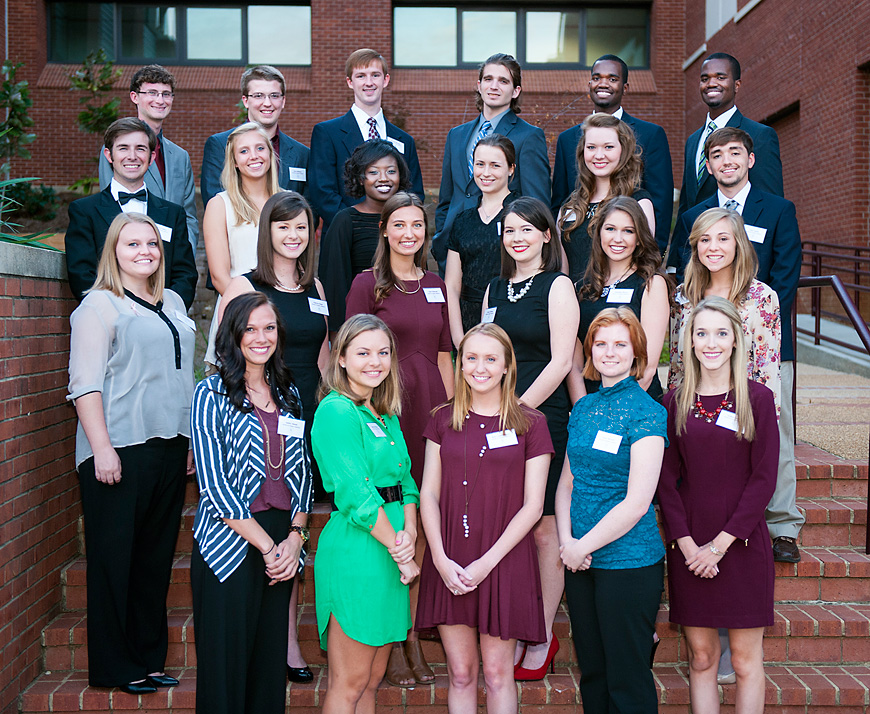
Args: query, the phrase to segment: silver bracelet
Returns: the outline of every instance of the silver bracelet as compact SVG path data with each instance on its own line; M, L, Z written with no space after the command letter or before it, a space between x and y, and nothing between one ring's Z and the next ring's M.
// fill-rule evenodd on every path
M710 551L715 555L720 556L724 556L728 551L721 551L714 545L712 541L708 545Z

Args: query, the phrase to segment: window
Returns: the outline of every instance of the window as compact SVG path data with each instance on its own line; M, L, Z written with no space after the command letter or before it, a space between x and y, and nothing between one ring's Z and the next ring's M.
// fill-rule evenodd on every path
M113 3L86 3L54 2L49 4L49 59L56 62L79 63L92 50L103 48L114 61L130 64L153 62L179 64L244 65L248 64L311 65L311 5L187 6L166 6Z
M500 3L497 10L477 6L395 6L393 18L394 65L410 67L475 67L492 54L499 52L513 54L524 67L545 67L550 68L588 66L602 54L610 53L621 56L631 68L647 68L649 64L649 6L643 6L567 8L529 5L511 7L508 3Z

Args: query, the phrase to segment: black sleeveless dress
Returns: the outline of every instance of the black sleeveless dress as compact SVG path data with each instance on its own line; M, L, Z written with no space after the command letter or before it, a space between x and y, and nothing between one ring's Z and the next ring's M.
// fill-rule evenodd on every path
M517 395L521 396L535 380L551 360L548 302L550 289L555 279L563 274L559 272L543 272L534 276L531 288L521 299L513 303L507 299L507 279L497 278L489 283L488 307L496 307L496 312L493 322L503 328L511 339L517 359ZM566 452L568 419L571 406L566 383L563 381L547 399L537 407L546 417L555 453L550 465L543 511L543 515L555 515L555 495ZM514 292L519 293L526 285L527 281L515 285Z

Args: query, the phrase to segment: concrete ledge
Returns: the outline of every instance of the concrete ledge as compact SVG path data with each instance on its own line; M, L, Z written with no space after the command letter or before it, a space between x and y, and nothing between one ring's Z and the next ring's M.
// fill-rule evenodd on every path
M67 280L66 262L64 253L36 247L5 242L0 242L0 275L14 277L28 277L63 281Z

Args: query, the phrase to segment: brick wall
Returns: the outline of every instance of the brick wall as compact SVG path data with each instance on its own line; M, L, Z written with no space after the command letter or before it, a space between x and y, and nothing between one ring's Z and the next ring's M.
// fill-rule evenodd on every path
M69 316L75 305L65 281L62 255L43 250L0 243L0 436L0 653L0 713L17 712L17 694L42 671L40 638L43 627L58 613L61 600L60 569L78 553L76 524L80 511L78 486L74 468L75 412L65 401L69 343Z

